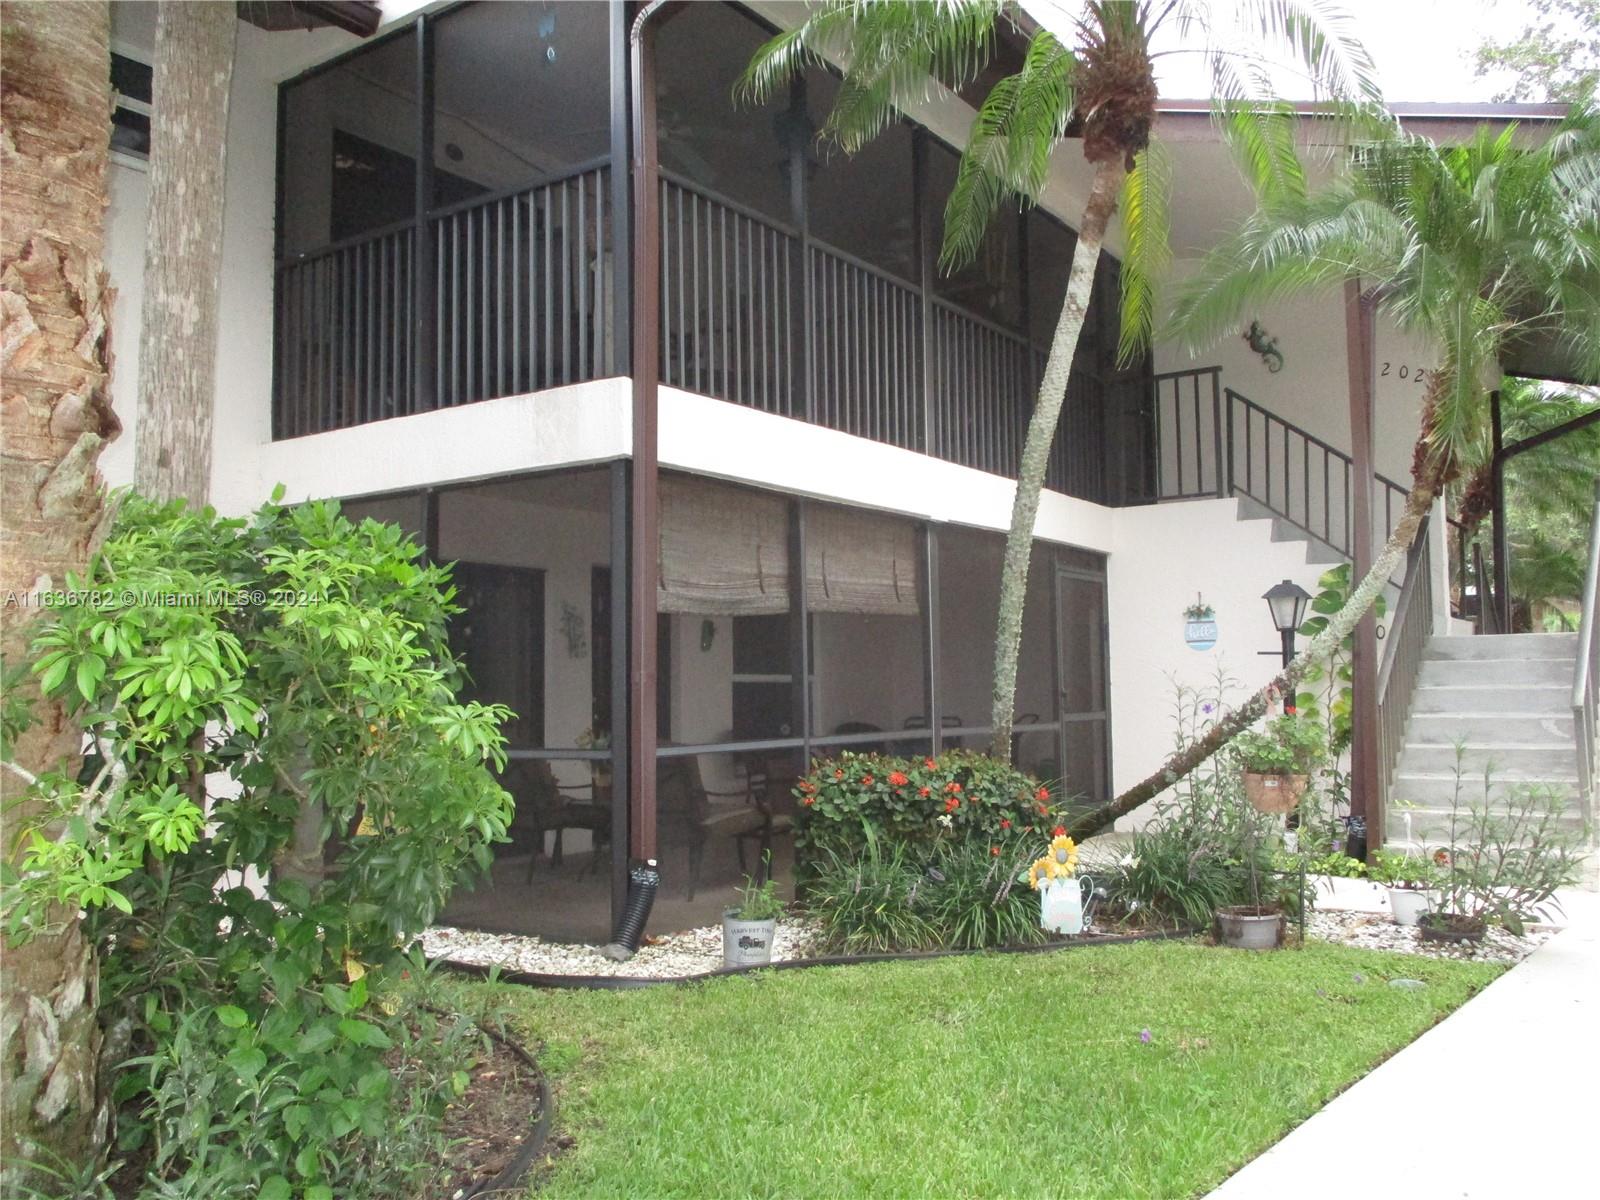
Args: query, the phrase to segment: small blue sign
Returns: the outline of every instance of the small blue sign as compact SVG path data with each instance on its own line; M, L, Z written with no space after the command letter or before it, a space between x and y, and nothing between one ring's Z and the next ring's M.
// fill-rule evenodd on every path
M1184 638L1189 647L1197 651L1207 651L1215 646L1218 635L1216 620L1190 620L1185 623Z

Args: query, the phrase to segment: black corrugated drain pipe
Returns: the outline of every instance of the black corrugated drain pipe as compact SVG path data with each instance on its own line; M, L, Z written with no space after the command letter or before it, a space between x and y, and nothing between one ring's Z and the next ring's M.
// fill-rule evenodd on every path
M632 868L629 873L629 884L626 902L610 943L600 951L609 958L624 961L638 951L660 881L660 874L655 860L651 859Z

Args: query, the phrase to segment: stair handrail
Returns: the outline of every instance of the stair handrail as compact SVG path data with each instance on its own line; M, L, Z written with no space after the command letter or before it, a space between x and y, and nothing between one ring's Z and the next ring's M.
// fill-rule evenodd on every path
M1391 777L1402 748L1405 728L1421 669L1423 651L1434 630L1433 581L1431 539L1429 535L1430 515L1423 518L1409 551L1400 594L1384 643L1384 652L1379 670L1376 692L1378 715L1378 790L1379 812L1388 810Z
M1600 709L1597 685L1600 681L1600 643L1595 636L1597 594L1600 590L1600 477L1595 480L1595 501L1593 506L1588 557L1585 578L1571 701L1578 761L1578 776L1586 820L1593 821L1596 732Z

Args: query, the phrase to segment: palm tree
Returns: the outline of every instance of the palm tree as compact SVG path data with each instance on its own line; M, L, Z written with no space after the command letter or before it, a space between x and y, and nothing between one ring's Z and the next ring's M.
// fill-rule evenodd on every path
M1325 657L1350 634L1404 558L1435 496L1483 457L1487 391L1499 380L1499 361L1518 338L1540 336L1587 376L1600 372L1600 109L1577 104L1544 145L1521 147L1515 126L1496 134L1484 127L1464 145L1442 148L1373 117L1370 139L1354 147L1347 170L1315 195L1309 192L1290 143L1281 162L1243 155L1260 206L1236 234L1215 248L1177 298L1169 330L1195 350L1234 331L1240 314L1286 297L1362 278L1379 312L1436 346L1439 358L1424 395L1410 491L1397 527L1348 601L1288 668L1196 743L1171 756L1156 773L1076 824L1075 837L1095 831L1165 790L1261 716L1272 693L1290 695L1308 665Z
M996 638L991 754L1009 761L1024 600L1040 493L1104 239L1112 218L1121 208L1125 235L1119 356L1125 363L1148 344L1153 326L1155 281L1168 260L1168 160L1150 137L1158 100L1150 40L1168 18L1204 35L1220 117L1269 158L1284 145L1285 114L1259 103L1267 98L1265 72L1227 52L1213 36L1208 7L1199 0L1087 0L1072 27L1072 45L1034 24L1014 0L914 0L887 4L865 0L827 0L799 26L774 36L754 57L741 82L741 95L757 102L777 93L808 67L840 61L846 74L822 133L854 153L908 106L943 85L955 90L972 84L991 62L997 28L1003 23L1029 37L1021 67L992 85L978 110L947 206L940 266L948 271L972 260L991 217L1010 201L1038 202L1055 152L1073 129L1094 172L1077 235L1064 301L1053 335L1024 444L1001 578ZM1257 45L1280 46L1305 67L1323 96L1377 98L1371 63L1338 16L1325 13L1316 0L1250 0L1230 7L1253 28Z
M208 497L212 458L218 299L221 278L226 136L237 14L233 6L163 0L157 6L153 87L161 117L152 124L139 354L138 435L135 445L135 487L145 496L163 500L183 497L198 509Z
M0 12L6 66L0 81L0 119L5 129L0 207L0 302L6 322L0 380L4 398L0 487L7 529L0 546L0 656L6 667L5 733L0 798L7 815L6 860L15 850L8 830L31 815L26 793L36 775L78 759L81 734L59 702L43 701L30 677L21 676L39 606L37 592L67 587L69 574L83 572L105 516L95 467L101 446L120 429L107 401L109 292L101 258L109 139L109 12L106 4L7 3ZM0 1049L0 1192L10 1195L30 1180L31 1164L52 1158L71 1163L91 1163L106 1126L96 1084L98 1041L95 961L72 912L56 912L53 930L19 947L6 946ZM12 720L26 707L32 721Z

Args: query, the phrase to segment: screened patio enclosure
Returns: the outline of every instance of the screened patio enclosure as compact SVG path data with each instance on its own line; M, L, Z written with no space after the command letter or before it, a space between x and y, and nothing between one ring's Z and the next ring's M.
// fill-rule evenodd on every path
M576 0L558 5L466 3L434 12L281 86L273 434L279 440L630 374L630 220L624 4ZM735 105L732 85L771 29L736 4L685 5L659 26L655 135L662 168L659 229L660 358L649 367L665 384L1013 477L1067 275L1075 234L1042 208L998 215L976 260L953 274L936 269L944 200L954 182L958 153L912 121L896 125L852 157L816 137L840 84L817 68L782 103ZM1103 258L1047 480L1052 489L1110 505L1153 499L1153 428L1145 363L1119 370L1114 360L1117 263Z
M656 563L659 652L656 788L662 886L650 924L655 933L714 924L746 874L760 873L765 854L787 894L795 881L793 787L809 760L845 751L923 755L945 747L987 748L990 678L1002 535L829 504L682 474L663 475L660 547ZM490 875L461 888L440 920L462 926L587 942L605 941L611 929L612 892L626 868L628 807L615 786L610 733L616 682L613 570L626 568L626 541L614 539L613 507L627 468L618 464L347 502L347 513L399 522L453 569L464 611L451 624L452 645L472 676L469 696L507 704L517 715L506 727L512 762L502 781L519 804L508 842L498 848ZM1105 798L1104 643L1103 559L1041 542L1035 557L1022 649L1014 755L1021 768L1096 801ZM1063 593L1056 580L1066 570L1083 586Z

